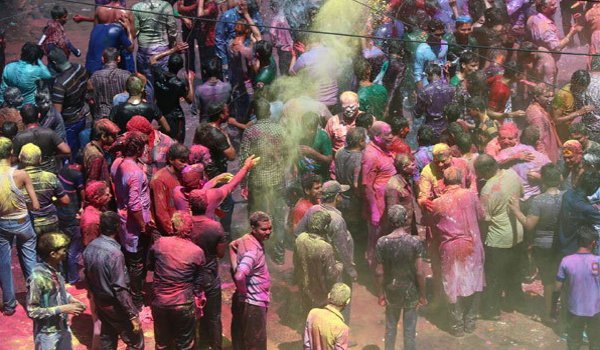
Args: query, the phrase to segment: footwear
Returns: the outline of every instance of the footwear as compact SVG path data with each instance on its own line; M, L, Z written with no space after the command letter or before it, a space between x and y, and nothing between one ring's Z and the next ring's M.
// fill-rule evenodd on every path
M2 312L3 315L6 316L11 316L15 314L16 312L16 308L4 308Z
M465 331L462 329L452 329L450 332L451 335L458 338L466 336L465 335Z
M477 325L473 324L468 326L466 325L465 324L464 331L464 332L470 334L474 332L476 328L476 326Z

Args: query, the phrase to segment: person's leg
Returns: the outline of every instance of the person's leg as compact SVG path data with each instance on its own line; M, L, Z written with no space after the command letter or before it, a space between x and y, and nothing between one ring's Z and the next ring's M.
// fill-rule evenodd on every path
M486 288L483 295L485 308L484 313L486 317L495 318L500 317L500 308L499 304L501 295L499 276L503 272L498 260L498 250L502 248L486 247L485 248L485 260L484 267L486 278Z
M59 338L55 349L58 350L72 350L72 335L70 330L64 330L58 333Z
M14 289L14 284L11 266L12 249L11 248L14 238L14 234L2 229L2 222L0 219L0 288L2 292L3 312L7 314L13 314L17 304Z
M130 287L134 304L140 311L142 308L144 303L143 294L143 289L145 277L144 269L145 263L145 250L140 246L137 253L125 252L124 254L128 272L130 277Z
M71 150L72 158L76 156L81 146L79 134L85 129L85 125L86 121L84 117L82 120L77 121L73 123L65 123L65 130L66 134L67 142Z
M205 290L206 304L203 309L203 316L199 321L202 331L200 334L200 340L209 345L212 349L219 350L222 348L222 333L221 312L222 298L220 285L218 285L209 290Z
M243 319L244 324L243 328L244 346L246 350L267 350L267 341L266 318L267 308L248 304L245 304Z
M171 326L173 330L173 339L176 349L187 350L193 350L195 343L195 328L196 324L195 311L195 305L191 302L190 304L178 306L173 309L173 321Z
M387 305L385 311L385 350L395 350L395 346L397 333L397 326L400 316L401 308Z
M173 339L173 335L171 331L174 328L172 323L173 321L170 314L170 308L157 307L153 305L151 308L152 314L154 321L155 345L157 350L169 349Z
M73 226L63 227L62 230L64 232L70 237L70 242L66 264L66 269L67 273L66 275L68 283L73 284L78 282L80 277L79 274L80 262L82 254L84 248L82 243L80 226L77 225Z
M463 311L464 331L467 333L473 333L476 328L476 313L477 315L476 301L478 293L472 295L467 297L462 297L461 300Z
M118 333L117 329L113 326L113 322L112 322L114 311L110 310L115 307L100 305L96 304L97 316L101 323L100 335L99 336L100 349L105 350L116 350L118 341Z
M587 332L589 343L589 350L600 350L600 312L594 316L587 319Z
M449 317L450 329L450 333L455 336L460 336L464 334L464 326L463 310L461 302L462 302L462 297L457 297L456 303L448 303Z
M60 333L43 333L39 332L36 334L34 334L34 342L35 350L57 350L58 348L57 346L59 342L60 338Z
M418 315L416 309L417 308L403 308L403 326L404 346L404 350L416 350L416 331L417 319Z
M582 337L585 326L585 318L571 314L572 313L568 312L567 317L567 350L579 350L582 344Z
M21 267L25 280L27 280L31 273L36 262L36 247L37 237L29 219L25 219L25 222L19 224L18 220L11 220L15 226L16 240L16 246Z
M289 70L292 57L292 55L290 51L283 51L279 48L277 48L278 57L279 61L278 68L279 66L280 75L284 76L289 75Z
M244 350L243 328L244 324L243 319L243 315L244 309L246 304L242 301L237 293L234 293L232 300L232 316L231 327L232 349L235 350Z
M194 45L196 38L197 31L195 29L196 26L199 26L199 22L193 21L192 24L192 28L188 29L186 25L182 23L181 27L182 29L182 37L189 46L188 50L186 50L186 68L191 71L195 71L195 47Z
M511 248L504 250L503 259L503 263L502 264L504 267L503 271L504 289L506 293L505 301L509 302L509 308L512 309L522 304L524 299L524 294L522 290L522 274L518 272L522 271L522 264L526 255L526 249L525 244L521 243Z

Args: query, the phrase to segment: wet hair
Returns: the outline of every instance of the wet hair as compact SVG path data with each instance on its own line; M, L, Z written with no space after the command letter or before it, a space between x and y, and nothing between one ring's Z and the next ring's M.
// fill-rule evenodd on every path
M119 50L113 47L108 47L103 51L102 56L103 59L105 63L114 62L116 62L120 54Z
M124 157L138 157L142 155L147 142L147 138L146 135L138 131L131 131L127 133L123 142L123 148L122 152Z
M252 106L256 116L257 120L265 120L270 118L271 114L271 109L270 111L271 106L269 102L265 98L259 97L260 98L255 98L253 102L252 101Z
M476 171L478 177L482 177L493 176L497 172L498 168L498 163L494 158L487 154L480 154L476 159L474 163L474 167Z
M56 5L54 6L53 6L50 12L51 14L52 19L56 20L65 16L68 15L68 11L67 10L64 6Z
M538 127L534 126L527 126L523 131L520 137L520 142L523 144L531 146L535 146L538 141L540 137L540 133Z
M353 65L355 74L358 79L361 80L366 80L370 79L371 66L369 62L365 59L361 57L360 57L355 60Z
M393 229L399 228L403 226L406 222L408 217L408 213L406 208L400 204L396 204L391 206L388 210L387 214L388 216L388 220Z
M181 160L185 160L187 162L189 157L190 151L188 147L182 144L178 143L173 143L169 148L167 154L167 161Z
M113 135L116 137L120 131L119 127L113 122L106 118L101 118L94 122L91 132L91 140L100 140L103 136L105 137L109 135Z
M442 72L441 68L439 65L435 64L430 64L426 66L425 73L428 77L433 76L441 76Z
M0 137L0 159L6 159L11 156L12 152L12 145L13 147L12 141L8 138L4 137Z
M471 135L468 133L464 132L455 136L455 143L457 147L458 147L461 153L467 153L471 150L472 144L473 144Z
M59 250L68 246L70 242L70 238L62 232L51 232L38 236L36 250L39 257L43 260L47 260L51 253Z
M189 238L192 230L193 225L192 221L192 217L189 212L183 211L176 211L173 215L171 219L172 225L174 230L175 236L182 238Z
M429 146L434 144L437 143L435 136L431 127L427 125L423 125L418 129L417 133L417 137L418 145L421 146Z
M220 59L219 59L215 57L210 59L207 63L203 65L203 77L208 78L212 77L216 77L220 79L222 76L222 65Z
M362 127L354 127L356 128L352 128L347 132L346 137L346 142L345 147L348 148L353 148L357 147L360 143L361 141L365 141L366 139L366 129Z
M587 87L590 83L590 79L591 79L588 71L586 70L581 69L574 72L571 77L570 81L571 85L574 85L582 87Z
M311 190L315 183L322 183L322 178L318 175L311 173L307 173L302 177L301 182L302 189L305 191Z
M324 211L318 211L313 214L310 218L308 222L308 232L314 234L321 236L325 236L327 233L327 229L332 220L330 212Z
M505 68L503 76L508 79L512 79L516 77L517 75L522 73L523 70L521 64L515 61L507 62L504 66Z
M38 109L35 105L31 104L26 104L21 108L20 113L21 117L24 124L30 124L39 122L39 117L38 119L39 113Z
M222 112L224 111L225 105L222 103L212 103L207 106L207 112L206 114L209 122L213 122L217 121L220 117Z
M144 82L137 76L133 74L127 79L126 84L126 90L129 94L131 96L139 96L143 93L144 89Z
M450 123L454 122L461 118L462 116L463 110L461 106L457 103L450 103L444 107L443 114Z
M577 123L573 123L569 126L568 130L570 134L582 134L580 135L588 136L589 135L588 130L585 124L581 122L575 122Z
M485 20L484 25L491 28L492 27L506 23L507 19L504 13L501 9L492 7L485 10L484 15Z
M170 73L176 74L178 72L184 67L184 63L183 56L179 54L172 54L169 58L167 63L167 67Z
M582 190L587 197L595 193L600 186L600 173L593 171L584 171L580 177L576 187Z
M249 219L251 227L256 227L258 226L260 222L264 222L271 221L271 217L266 213L261 211L255 211L250 215Z
M116 212L112 211L104 211L100 216L100 220L99 227L101 234L108 236L112 236L118 234L121 228L121 218Z
M475 62L479 62L479 58L478 57L474 52L468 50L463 52L460 56L459 61L460 68L462 69L462 65L464 64L466 65Z
M598 234L596 230L592 226L588 225L582 225L577 228L577 241L578 247L583 247L581 248L589 247L595 242L597 242L598 238Z
M477 109L480 111L485 112L487 107L486 101L481 97L480 96L476 96L467 100L466 107L470 109Z
M20 58L21 60L34 65L38 62L37 61L43 57L43 52L41 48L36 44L31 42L27 42L22 46L21 51Z
M5 121L2 126L1 128L1 132L2 136L7 138L11 140L15 137L18 132L18 127L15 121Z
M558 187L562 180L561 173L557 166L553 163L549 163L541 167L541 178L544 185L548 187Z
M328 303L340 307L344 307L348 302L351 297L351 288L347 285L343 283L335 283L332 287L328 295Z
M256 42L254 46L255 48L255 52L257 57L260 62L268 62L272 55L273 45L270 41L265 40L261 40L257 42Z
M359 114L356 119L355 123L356 127L361 127L365 129L366 130L370 129L373 124L375 119L373 115L373 114L366 112L364 113L359 113Z
M437 19L431 19L427 24L427 28L429 33L434 32L440 30L445 30L445 26L443 22L441 20Z
M488 92L487 78L484 71L480 70L473 72L469 73L465 78L467 83L468 89L467 89L471 97L479 96L487 98Z

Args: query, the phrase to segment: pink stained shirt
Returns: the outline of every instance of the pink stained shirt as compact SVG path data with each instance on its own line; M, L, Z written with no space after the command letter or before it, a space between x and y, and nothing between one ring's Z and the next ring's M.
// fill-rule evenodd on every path
M365 188L365 196L367 200L368 210L371 224L378 226L385 211L385 192L387 184L390 178L396 174L393 155L391 152L383 150L372 141L366 147L363 154L362 163L362 183Z
M560 155L560 142L553 122L550 115L542 106L537 103L533 103L526 109L526 120L529 126L533 126L537 127L540 133L540 141L543 146L543 151L550 159L555 164L558 160Z
M341 115L338 114L333 116L328 120L326 125L325 130L329 136L332 142L332 148L334 153L340 149L345 146L346 134L350 129L355 127L356 117L351 123L347 123Z

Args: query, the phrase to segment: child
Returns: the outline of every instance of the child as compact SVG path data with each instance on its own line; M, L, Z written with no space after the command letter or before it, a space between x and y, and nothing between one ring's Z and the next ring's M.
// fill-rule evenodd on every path
M55 47L62 49L69 58L71 52L77 57L81 57L81 50L75 48L66 35L64 27L68 19L68 12L63 6L55 5L51 11L52 20L50 20L44 30L42 38L39 43L44 51L46 55Z

